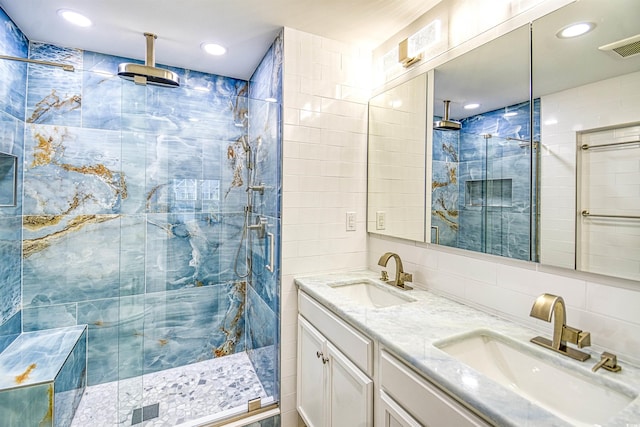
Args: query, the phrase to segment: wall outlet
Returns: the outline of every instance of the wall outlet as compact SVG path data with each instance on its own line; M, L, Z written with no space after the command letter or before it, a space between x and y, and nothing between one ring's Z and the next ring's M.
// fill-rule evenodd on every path
M376 214L376 230L385 230L386 226L386 213L383 211L377 211Z
M356 212L347 212L346 215L346 231L356 231Z

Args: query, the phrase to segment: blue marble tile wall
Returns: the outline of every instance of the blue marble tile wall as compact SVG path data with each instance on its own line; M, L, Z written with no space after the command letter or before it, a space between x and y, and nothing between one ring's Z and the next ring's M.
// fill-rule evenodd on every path
M433 135L432 164L432 191L431 242L436 244L436 233L433 227L437 227L438 243L447 246L458 247L459 221L459 205L458 180L460 132L456 131L444 131L434 130Z
M529 119L529 103L526 102L463 119L461 131L434 131L433 140L432 225L439 227L439 244L528 260L530 256L530 213L535 211L535 205L531 205L529 176L532 161L530 147L518 140L528 141L532 129ZM485 182L502 179L510 180L512 197L500 203L483 201L478 205L471 204L466 195L467 183L471 181ZM534 140L539 140L540 120L540 100L534 100L533 117ZM432 242L435 237L432 231Z
M67 427L71 425L76 410L79 404L85 389L86 383L86 347L87 339L85 330L64 363L54 382L54 426L59 427Z
M281 85L267 69L281 63L281 42L270 51L255 79L256 86L275 88L276 103L254 103L255 116L264 120L254 125L249 119L248 81L167 67L181 76L182 86L178 89L136 86L113 76L119 62L139 61L28 41L2 12L3 28L0 32L6 54L72 64L79 70L73 74L49 67L0 61L2 100L0 150L18 154L25 195L10 215L1 209L2 232L0 239L3 278L0 302L0 346L20 331L20 323L26 331L88 323L88 384L97 384L245 350L246 281L239 281L234 269L246 269L244 256L234 263L242 232L248 179L246 157L241 140L251 129L250 142L255 148L253 161L269 188L259 203L263 215L270 215L270 230L278 233L279 171L269 170L280 157L279 113ZM263 299L251 309L264 320L259 308ZM272 283L267 295L277 295ZM276 322L268 333L278 330Z
M459 220L458 247L525 260L530 259L530 224L532 203L530 193L531 149L524 141L528 141L531 135L530 110L529 101L464 119L460 133L459 166L458 180ZM507 180L503 183L511 186L510 196L497 201L487 201L486 193L480 206L474 205L465 195L468 181L481 181L485 184L497 183L498 180ZM539 138L539 100L534 100L534 140Z
M15 206L0 206L0 353L18 336L21 330L21 283L20 279L21 261L21 217L22 201L17 196ZM6 60L0 60L0 152L17 157L17 177L22 176L24 125L26 94L26 63ZM28 54L28 40L1 8L0 11L0 54L10 56L26 58ZM2 187L11 189L13 178L12 174L1 174ZM22 181L17 180L16 195L22 194Z
M250 98L249 109L250 118L248 132L252 151L253 169L251 179L253 184L260 184L265 186L264 194L253 192L253 203L252 223L258 217L267 218L267 232L272 234L261 238L255 232L250 235L252 266L252 273L248 292L246 322L246 338L248 354L260 379L268 394L277 398L279 391L279 291L280 261L279 257L281 218L280 208L281 188L281 124L283 36L282 31L277 37L250 80L249 91Z

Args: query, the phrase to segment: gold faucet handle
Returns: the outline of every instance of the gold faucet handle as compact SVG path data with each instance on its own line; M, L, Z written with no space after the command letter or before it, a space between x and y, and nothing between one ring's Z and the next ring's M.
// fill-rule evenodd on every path
M589 332L580 332L578 335L578 340L577 344L579 348L581 348L586 347L591 345L591 337Z
M585 332L570 326L564 324L562 332L562 340L575 344L580 348L586 347L591 345L590 334L589 332Z
M592 371L595 372L601 367L612 372L620 372L621 368L617 363L617 356L611 353L607 352L603 352L601 356L601 360L592 368Z
M410 273L403 272L402 274L401 272L402 281L405 282L412 282L413 280L412 274Z
M388 274L386 270L382 270L380 280L385 281L387 281L389 279Z

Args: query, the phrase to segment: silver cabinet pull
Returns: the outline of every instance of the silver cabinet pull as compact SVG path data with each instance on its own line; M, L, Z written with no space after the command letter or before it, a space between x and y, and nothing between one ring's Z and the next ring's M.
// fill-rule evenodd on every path
M267 236L269 243L269 263L265 266L268 271L273 272L274 270L274 261L275 241L275 237L273 233L267 232Z

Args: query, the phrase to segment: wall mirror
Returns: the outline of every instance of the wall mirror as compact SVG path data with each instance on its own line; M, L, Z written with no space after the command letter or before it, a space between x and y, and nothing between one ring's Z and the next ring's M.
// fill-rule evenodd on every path
M17 178L17 157L13 155L1 152L0 153L0 207L16 206Z
M427 100L427 74L422 74L371 99L369 103L368 158L368 189L367 232L397 237L417 241L425 241L425 167Z
M636 0L583 0L568 5L532 23L533 80L533 97L540 99L541 149L540 221L540 263L630 279L640 280L640 19L640 3ZM573 37L561 34L573 24L581 24L585 34Z
M431 191L430 230L426 230L426 241L550 265L640 281L640 90L640 3L636 0L582 0L570 4L446 63L434 69L434 122L459 122L460 130L434 130L432 137L432 171L426 174L427 191ZM368 231L422 242L422 224L416 224L417 233L376 230L376 212L391 208L374 206L375 192L384 193L390 182L381 187L371 177L373 167L386 174L395 163L371 165L372 161L390 160L401 155L381 152L372 154L370 145ZM574 39L563 36L560 31L574 23L586 23L587 33ZM383 113L385 93L372 100L370 108L370 132L376 127L376 107ZM474 109L464 109L467 104L481 104ZM384 141L385 135L370 136L370 143L378 137ZM444 101L450 101L447 113Z
M456 58L435 69L433 144L431 191L431 242L459 248L526 260L535 260L536 165L537 147L538 127L531 127L531 117L537 115L538 103L529 103L530 91L530 32L528 24Z

